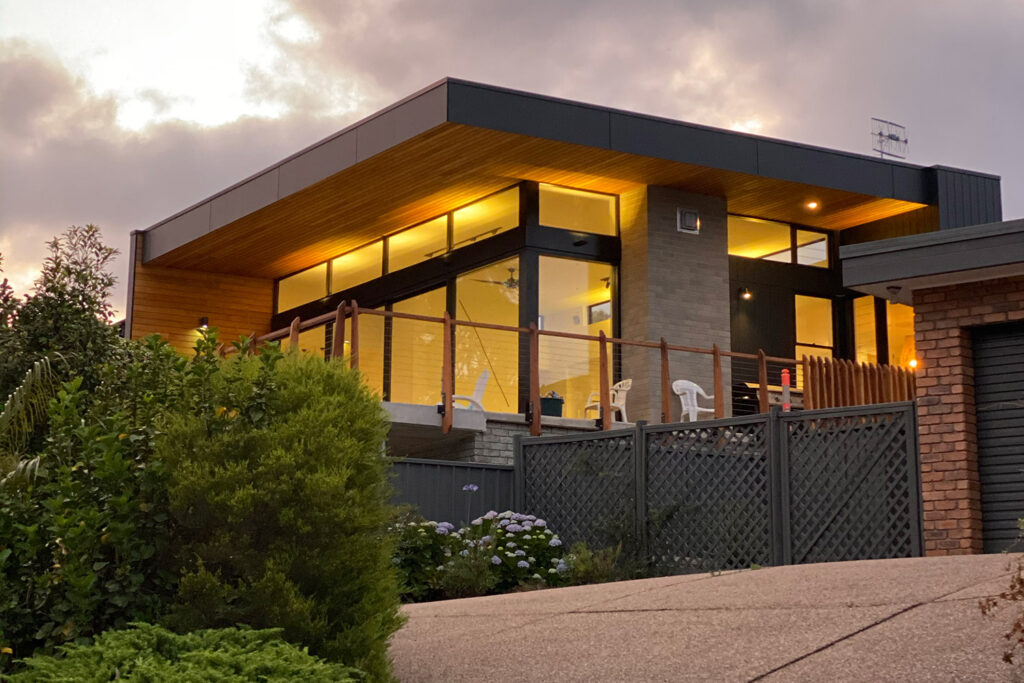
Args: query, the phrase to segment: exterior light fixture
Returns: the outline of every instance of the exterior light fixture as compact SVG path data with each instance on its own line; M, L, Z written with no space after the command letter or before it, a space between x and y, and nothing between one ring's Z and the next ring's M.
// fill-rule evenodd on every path
M198 328L204 330L209 329L209 321L208 317L204 316L199 319L199 324Z
M815 210L819 208L819 202L812 200L813 201L808 201L806 204L806 208L809 210Z
M916 359L911 359L908 363L909 367L912 369L916 369L918 366L918 360Z
M748 301L753 298L753 294L751 290L747 287L743 287L738 291L739 297L743 300Z

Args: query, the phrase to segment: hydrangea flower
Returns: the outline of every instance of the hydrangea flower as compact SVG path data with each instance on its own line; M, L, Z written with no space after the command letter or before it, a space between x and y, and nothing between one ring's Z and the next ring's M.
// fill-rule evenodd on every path
M529 540L532 539L532 535L528 534L527 534L523 536L524 541L525 540Z
M467 549L462 549L459 554L463 557L467 557L469 554L469 550Z
M512 519L517 522L526 520L526 516L520 513L513 513L512 515Z
M556 537L550 540L548 544L551 547L558 547L562 545L562 541Z
M493 555L491 559L491 563L495 565L500 565L502 562L501 558L496 555Z
M542 519L536 519L533 523L535 526L543 528L546 527L546 521Z
M537 518L536 516L531 514L532 515L526 515L526 520L530 521L532 522L537 520Z
M556 573L556 569L552 568L548 570L549 575L550 574L554 574Z
M534 573L531 578L538 580L539 580L542 578L540 574Z
M506 543L506 547L511 548L516 548L517 544L513 541L510 541Z
M483 517L484 519L489 520L493 520L497 515L497 513L493 510L489 510Z
M529 563L523 560L521 560L517 563L517 567L522 568L529 568Z
M445 527L441 526L439 526L435 528L435 532L440 535L447 535L449 534L449 530Z
M511 523L506 526L505 525L506 531L513 533L523 531L523 527L520 525L515 523Z
M502 519L499 523L499 527L507 527L511 525L510 520L506 519Z
M483 544L492 542L493 538L489 535L485 535L487 536L483 536L480 540L480 543Z
M513 517L513 513L510 511L505 511L496 516L500 518L505 519L509 519Z
M479 486L472 483L468 483L462 487L462 490L466 492L475 492L479 490Z
M526 556L526 552L520 549L514 551L514 556Z
M568 571L568 566L563 562L559 562L559 564L555 568L558 573L563 573L567 571Z

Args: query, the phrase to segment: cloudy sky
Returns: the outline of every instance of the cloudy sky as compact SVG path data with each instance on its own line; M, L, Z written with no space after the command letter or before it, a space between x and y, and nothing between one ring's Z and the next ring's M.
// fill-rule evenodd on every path
M378 109L447 75L862 153L870 153L869 120L873 115L906 124L911 142L910 162L961 167L1002 175L1004 218L1024 217L1024 1L727 0L623 1L247 0L0 0L0 247L6 275L21 292L30 287L45 252L45 241L73 223L101 225L108 242L126 252L128 236ZM127 265L121 258L115 305L123 311Z

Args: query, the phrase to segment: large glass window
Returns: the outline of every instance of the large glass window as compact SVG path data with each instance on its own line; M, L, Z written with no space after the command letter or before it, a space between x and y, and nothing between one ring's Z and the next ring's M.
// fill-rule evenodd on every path
M825 357L832 357L834 348L833 337L833 315L831 299L819 297L795 295L795 316L796 340L795 357L800 359L803 355Z
M446 215L388 237L388 271L393 272L443 254L447 252L447 239L448 219Z
M392 318L390 400L396 402L422 404L436 404L440 402L442 355L442 335L443 327L441 323ZM446 309L446 288L442 287L395 303L392 308L395 312L437 317L442 317Z
M456 210L453 214L453 233L452 248L458 249L481 239L487 238L518 226L519 222L519 191L517 186Z
M364 283L382 276L383 241L378 241L343 255L332 260L331 292L335 293Z
M384 390L383 376L385 349L384 337L385 325L385 317L371 314L359 315L359 369L367 386L379 396L383 396ZM350 362L352 343L351 318L346 318L344 330L344 358L346 363Z
M285 311L321 298L327 295L327 264L321 264L278 281L277 306L277 312Z
M904 367L916 367L916 348L914 336L914 312L911 306L887 302L886 308L887 318L887 332L889 352L888 363Z
M455 395L476 399L486 411L510 413L518 413L518 391L519 379L518 356L519 333L470 327L458 325L455 332ZM517 327L519 323L519 260L517 256L461 275L457 280L456 319ZM458 401L456 405L466 407L472 405L467 401Z
M301 353L322 358L325 357L325 350L326 328L323 326L322 326L299 332L298 344L298 348ZM283 338L281 345L283 351L291 348L290 337Z
M791 263L791 236L789 224L753 218L730 215L728 219L728 254L741 257L786 262Z
M876 327L875 301L873 296L865 296L854 299L853 303L854 315L854 329L855 357L857 362L868 363L878 363Z
M617 230L616 207L616 196L600 194L545 184L539 184L539 221L541 225L577 231L615 236Z
M741 216L729 215L728 220L728 251L729 255L825 268L829 268L828 237L827 233L796 229L785 223Z
M541 256L539 268L539 326L544 329L595 335L602 331L609 335L613 334L613 319L614 307L611 296L615 268L608 264L545 256ZM590 394L599 390L599 351L597 342L541 336L539 364L541 391L542 396L552 392L564 398L563 415L569 417L585 417L584 409Z

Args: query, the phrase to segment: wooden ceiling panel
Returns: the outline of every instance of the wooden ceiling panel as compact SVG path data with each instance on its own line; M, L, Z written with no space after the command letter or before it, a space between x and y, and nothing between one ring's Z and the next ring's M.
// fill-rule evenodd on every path
M461 125L446 123L149 261L154 265L273 278L309 267L373 239L436 216L521 180L532 180L618 194L642 185L663 185L697 193L726 197L730 212L839 230L918 208L918 204L795 183ZM818 211L807 211L806 201L819 201Z

